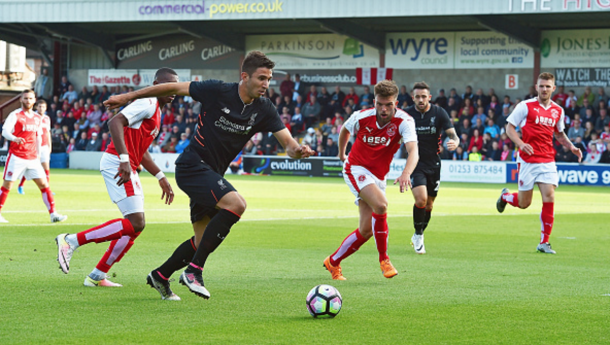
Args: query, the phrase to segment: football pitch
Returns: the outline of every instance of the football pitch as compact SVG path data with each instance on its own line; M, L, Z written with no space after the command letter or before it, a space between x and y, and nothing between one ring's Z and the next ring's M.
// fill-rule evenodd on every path
M411 247L413 198L410 193L400 194L397 186L388 185L389 254L400 275L390 280L382 277L373 238L341 265L347 281L333 281L321 263L358 224L358 212L347 186L338 178L226 176L248 202L246 213L217 251L210 256L203 276L212 299L202 300L176 281L171 285L182 301L165 301L145 283L148 272L162 263L178 245L192 235L187 198L169 177L177 197L170 207L160 202L161 191L155 178L143 173L147 227L129 253L109 272L109 278L124 288L84 288L83 281L109 245L87 245L75 251L68 276L58 269L54 237L61 232L74 233L122 216L107 194L99 172L52 170L51 181L58 211L70 217L65 223L52 225L35 184L27 182L25 196L12 190L1 214L11 223L0 225L0 344L270 344L598 344L610 342L610 277L609 188L561 186L556 193L555 222L551 242L558 255L539 254L534 251L540 237L540 196L537 191L531 208L520 211L509 206L501 216L494 207L502 185L442 183L430 224L425 234L427 255L416 255ZM305 296L317 284L333 284L343 295L343 309L335 319L312 319L305 306Z

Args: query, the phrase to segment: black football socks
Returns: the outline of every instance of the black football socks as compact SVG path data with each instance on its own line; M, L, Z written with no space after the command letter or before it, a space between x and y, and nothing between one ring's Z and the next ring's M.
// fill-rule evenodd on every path
M413 210L413 221L415 230L415 234L420 235L422 235L425 228L426 220L426 211L425 207L421 208L417 207L416 203L415 205L414 203Z
M196 248L194 244L195 238L193 237L180 244L177 248L167 261L160 266L160 267L153 271L153 273L157 272L163 279L167 280L174 272L179 270L185 267L189 263L196 251Z
M195 265L201 268L204 266L208 256L219 246L229 233L231 228L241 218L236 214L226 209L222 209L211 219L207 226L197 250L193 257L191 262ZM186 271L195 270L197 269L189 264Z

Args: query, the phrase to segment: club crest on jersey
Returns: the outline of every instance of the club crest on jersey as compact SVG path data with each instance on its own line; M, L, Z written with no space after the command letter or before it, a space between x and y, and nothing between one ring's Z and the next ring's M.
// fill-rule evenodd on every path
M217 180L218 186L219 184L221 190L223 190L227 188L227 187L222 179L218 181Z
M253 113L248 123L249 126L253 126L255 122L256 116L257 118L258 113Z
M559 116L559 111L556 109L552 109L551 112L552 117L555 119L557 119Z
M230 112L230 110L226 107L225 106L222 110L225 114L229 114Z
M397 126L395 124L391 123L388 127L387 132L388 136L393 137L395 134L396 136Z

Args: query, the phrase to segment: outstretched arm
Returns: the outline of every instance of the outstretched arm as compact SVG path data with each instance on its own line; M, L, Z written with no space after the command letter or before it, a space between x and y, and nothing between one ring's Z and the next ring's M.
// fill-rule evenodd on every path
M177 83L164 83L151 86L138 90L119 95L112 96L103 103L110 110L122 107L131 101L142 98L157 97L161 97L173 95L177 95L190 96L189 92L190 82L181 82Z
M562 132L555 132L555 137L559 143L560 143L578 157L578 162L581 162L582 158L582 151L573 145L573 144L569 139L565 133L566 132L560 131Z
M289 157L297 159L302 158L307 158L314 154L313 150L309 146L305 145L299 145L297 141L293 138L288 129L285 128L281 130L273 133L278 141L286 151L286 152Z
M460 140L455 130L455 128L450 128L445 131L450 140L447 143L447 150L452 151L456 150L460 143Z

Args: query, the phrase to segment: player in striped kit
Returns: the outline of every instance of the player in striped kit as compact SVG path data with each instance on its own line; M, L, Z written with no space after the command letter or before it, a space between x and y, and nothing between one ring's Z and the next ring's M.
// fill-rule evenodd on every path
M111 241L110 246L93 271L85 278L84 285L91 287L101 286L106 287L121 287L122 285L109 281L105 276L113 264L119 261L131 247L145 226L143 193L137 170L140 164L150 173L158 179L162 192L161 198L169 205L173 200L174 196L171 186L161 170L156 165L147 150L151 143L159 132L161 117L161 107L172 102L173 96L136 100L111 119L109 125L112 141L103 155L100 164L100 169L105 181L110 198L118 206L124 217L115 219L76 234L61 234L56 237L58 249L58 261L63 272L69 274L69 264L75 248L92 242L99 243ZM171 83L178 83L178 77L174 69L162 68L156 72L154 84ZM181 299L168 289L163 299L176 300Z
M42 117L32 110L36 101L35 95L32 90L27 90L22 93L21 100L22 107L13 112L7 117L2 130L3 137L12 142L10 146L3 174L3 184L0 190L0 212L14 182L18 180L23 176L33 180L41 191L43 200L47 208L50 215L51 222L61 222L67 219L67 216L55 212L55 202L51 191L46 180L44 171L40 163L38 156L39 147L42 133L41 125L42 121ZM0 222L5 223L9 222L0 215Z
M51 137L50 131L51 129L51 121L50 116L46 115L47 105L46 101L42 99L38 99L36 103L36 111L41 117L41 123L42 129L40 150L39 152L40 162L46 175L46 181L50 184L49 176L50 172ZM23 187L26 180L26 176L23 176L20 183L18 187L18 194L25 194Z
M355 204L359 206L360 218L359 228L348 235L336 251L324 260L324 265L334 280L345 280L341 270L340 262L358 250L360 246L374 236L379 254L380 267L384 277L391 278L398 274L391 262L387 253L388 234L387 215L387 200L385 196L386 178L394 154L404 142L408 155L407 163L400 177L395 180L394 184L399 183L401 194L411 186L410 176L415 168L419 159L416 130L413 118L401 109L397 109L398 88L393 81L385 80L375 85L375 108L363 110L352 115L343 126L339 138L339 157L344 163L343 175L348 186L356 198ZM344 156L349 135L355 135L356 139L348 157Z

